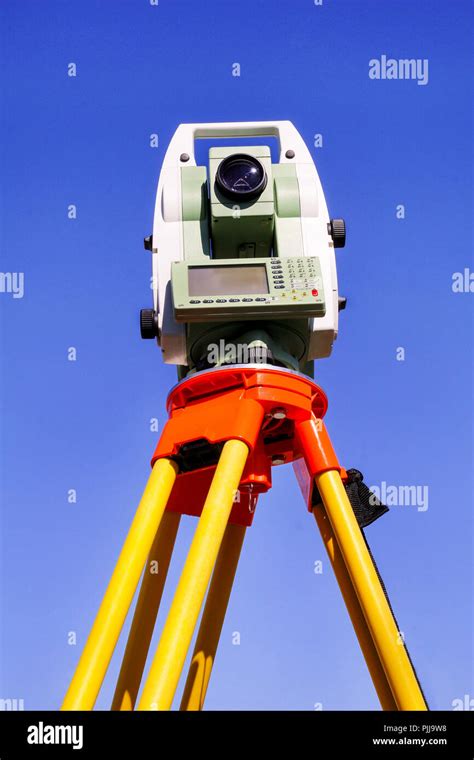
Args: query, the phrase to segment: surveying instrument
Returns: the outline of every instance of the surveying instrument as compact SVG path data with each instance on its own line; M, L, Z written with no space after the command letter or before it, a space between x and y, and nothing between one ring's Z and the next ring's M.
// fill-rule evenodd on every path
M338 328L338 313L345 303L338 295L335 250L345 244L345 225L342 219L330 219L320 180L308 148L291 121L243 123L180 124L168 146L159 178L152 235L144 240L152 258L153 308L141 310L141 337L158 341L164 362L178 366L178 381L167 397L168 418L152 458L152 471L62 707L66 710L92 710L140 580L141 584L112 705L113 710L170 710L203 605L202 615L181 703L181 710L202 710L245 533L251 525L259 497L271 488L272 467L292 462L309 511L313 512L383 710L424 710L428 708L362 529L387 509L372 497L357 470L345 470L337 459L323 420L327 407L326 395L313 379L314 360L330 356ZM197 527L139 700L139 690L181 515L197 516ZM195 140L276 137L279 147L279 163L273 163L269 146L211 147L208 168L195 164Z

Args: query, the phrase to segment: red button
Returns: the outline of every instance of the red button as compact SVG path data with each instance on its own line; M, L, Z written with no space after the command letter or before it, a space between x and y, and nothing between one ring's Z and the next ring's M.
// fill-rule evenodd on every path
M312 295L314 296L318 296L318 290L316 289L312 289Z

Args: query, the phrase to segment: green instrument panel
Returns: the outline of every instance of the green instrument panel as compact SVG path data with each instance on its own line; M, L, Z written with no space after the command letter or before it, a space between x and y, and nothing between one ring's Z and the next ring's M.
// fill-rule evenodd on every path
M234 319L262 319L274 316L289 318L324 316L326 310L319 257L269 257L261 258L212 260L201 262L173 262L171 280L175 318L179 322L219 321L227 317Z

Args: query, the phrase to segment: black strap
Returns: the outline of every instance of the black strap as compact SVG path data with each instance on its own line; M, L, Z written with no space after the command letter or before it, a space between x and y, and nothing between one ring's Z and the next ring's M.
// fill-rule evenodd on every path
M388 507L381 503L379 499L368 488L363 481L363 475L358 469L348 469L347 474L348 478L345 484L345 489L357 520L360 527L365 528L388 511Z
M348 479L344 484L346 492L359 525L362 528L366 527L384 514L389 511L369 489L363 481L363 475L358 469L349 469L347 472ZM312 498L313 507L322 502L317 488L314 486Z

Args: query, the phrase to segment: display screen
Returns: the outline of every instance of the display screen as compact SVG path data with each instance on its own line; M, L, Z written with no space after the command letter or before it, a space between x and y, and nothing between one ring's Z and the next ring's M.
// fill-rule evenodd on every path
M250 264L245 266L235 265L207 266L193 266L188 268L188 280L189 296L210 296L256 294L268 294L269 290L265 264Z

